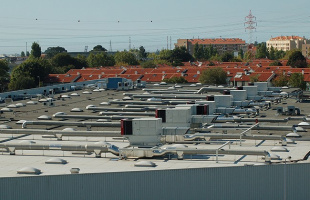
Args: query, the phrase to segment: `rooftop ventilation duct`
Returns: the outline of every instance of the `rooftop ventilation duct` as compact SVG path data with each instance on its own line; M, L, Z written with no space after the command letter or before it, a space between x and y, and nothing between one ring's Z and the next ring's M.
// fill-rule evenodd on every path
M71 94L69 95L71 96L81 96L77 93L73 93Z
M84 111L80 108L75 108L71 109L71 112L82 112Z
M0 129L11 129L13 128L7 125L1 124L0 127Z
M80 171L80 169L78 168L71 168L70 170L71 174L78 174Z
M13 110L9 108L5 108L7 107L3 108L0 110L3 112L13 112Z
M29 101L25 104L32 105L36 105L38 103L35 101Z

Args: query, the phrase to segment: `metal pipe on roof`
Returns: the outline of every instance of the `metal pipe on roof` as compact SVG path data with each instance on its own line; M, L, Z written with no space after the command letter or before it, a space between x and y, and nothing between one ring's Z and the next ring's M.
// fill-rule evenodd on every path
M138 95L133 95L133 98L153 98L170 99L206 99L206 96L204 95L186 95L170 94L171 95L167 94L142 94Z
M57 137L68 136L74 136L93 137L117 137L121 136L121 131L74 131L54 130L50 130L32 129L0 129L0 133L9 134L20 134L39 135L53 135Z
M214 130L224 130L241 129L246 129L250 127L251 126L243 125L237 125L229 124L231 125L223 124L215 124L213 125L212 125L207 128L196 128L195 130L199 132ZM290 131L295 130L293 126L259 126L255 127L251 130L265 130L282 131ZM303 130L296 130L300 132L302 131L304 132L305 130L301 129Z
M90 106L85 108L88 110L96 110L111 111L123 111L138 112L145 111L148 109L142 108L144 107L140 108L118 108L104 107L100 107Z
M164 102L150 101L109 101L110 104L117 104L121 105L130 104L147 105L164 105L168 104L168 102Z
M30 142L28 143L22 143L24 142L18 143L13 143L9 142L11 143L2 143L0 144L0 148L4 148L8 150L9 151L11 155L15 155L15 151L18 150L52 150L71 151L75 151L94 152L96 155L96 157L101 157L101 153L107 153L109 152L115 155L119 155L119 152L118 147L115 146L104 142L89 143L85 145L75 144L39 144Z
M127 119L140 118L139 116L99 116L83 115L57 115L53 117L56 117L54 118L70 119L106 119L115 120L119 120L127 118Z
M98 114L103 115L117 115L115 116L119 115L134 116L155 116L155 113L153 112L101 112Z
M217 134L207 133L205 134L198 133L194 134L190 134L184 135L184 139L187 141L191 141L197 139L207 138L216 139L240 139L240 134ZM279 135L244 135L243 134L242 139L255 140L285 140L286 137Z
M26 121L22 124L22 128L27 128L27 125L53 125L70 126L83 126L100 127L120 127L120 122L79 122L61 121Z
M286 122L288 121L287 117L286 119L280 119L264 118L242 118L226 117L217 117L213 122L213 123L217 123L234 122L266 122L275 123Z

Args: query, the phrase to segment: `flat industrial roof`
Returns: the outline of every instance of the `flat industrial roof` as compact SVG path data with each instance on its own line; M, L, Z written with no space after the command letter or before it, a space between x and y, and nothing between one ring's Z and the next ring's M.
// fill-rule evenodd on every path
M80 173L96 173L115 172L176 169L193 168L218 167L253 165L267 164L261 156L247 155L219 155L216 163L216 155L185 155L183 160L178 160L176 156L171 157L171 159L164 158L140 159L123 159L119 160L117 156L110 153L102 153L100 158L96 158L94 152L90 155L82 153L76 154L69 151L51 150L16 150L15 155L11 155L4 151L0 152L0 177L12 177L29 176L22 174L17 174L18 170L24 167L34 167L41 170L43 175L49 175L70 174L70 168L80 168ZM15 129L21 129L21 124L15 123L20 120L37 121L37 117L44 115L51 116L58 112L64 112L71 115L99 115L99 112L95 112L91 110L87 110L86 106L91 105L108 107L106 105L100 105L100 103L115 99L122 99L124 91L116 91L110 90L98 92L92 92L92 94L83 94L83 90L79 90L54 95L54 106L48 106L41 103L34 105L27 104L30 99L21 100L7 104L25 103L26 107L12 108L15 112L4 112L0 118L0 124L8 125ZM241 145L239 140L231 140L233 143L222 148L226 150L230 149L250 151L255 150L264 150L278 155L283 160L271 160L272 163L283 162L285 158L291 156L291 161L306 162L302 160L309 151L310 141L308 137L308 132L297 132L304 137L296 140L295 144L286 144L287 152L272 152L271 149L276 146L281 146L280 141L244 140ZM105 141L121 148L129 146L129 142L120 138L108 137L71 137L63 136L61 142L54 138L45 138L39 135L21 135L0 134L0 143L13 143L24 141L29 142L33 141L37 144L74 144L83 145L100 141ZM290 116L276 115L276 107L280 106L284 107L293 105L301 109L301 114L306 117L310 110L308 103L301 103L292 98L288 98L277 104L272 104L272 108L268 110L261 110L259 116L262 118L286 118ZM224 143L215 143L213 144L186 144L188 148L207 149L219 149ZM57 130L61 130L68 127L64 126L33 125L28 125L27 129ZM250 134L267 134L286 135L289 131L260 131L252 130ZM155 163L156 167L135 167L134 164L142 160L148 160ZM91 131L119 131L121 127L92 127ZM44 164L49 158L61 158L67 161L67 164ZM274 123L269 125L285 126L289 126L303 121L301 120L291 120L285 123ZM57 98L61 95L69 94L77 92L81 96L71 96L71 98ZM79 119L70 119L65 121L96 121L96 119L83 120ZM81 108L84 112L70 112L72 108ZM86 131L88 127L72 127L77 130ZM228 133L242 133L241 129L228 131ZM130 92L143 94L145 91L138 89ZM185 87L182 89L199 89L199 87ZM109 107L124 107L112 103ZM156 88L167 88L172 85L153 87ZM60 121L61 119L53 117L52 121ZM223 131L219 130L211 133L220 133ZM270 124L267 122L262 122L261 125ZM39 99L31 99L35 102Z

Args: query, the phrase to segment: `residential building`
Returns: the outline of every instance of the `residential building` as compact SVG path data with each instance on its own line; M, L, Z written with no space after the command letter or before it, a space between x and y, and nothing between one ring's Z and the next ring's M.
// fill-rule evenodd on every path
M266 42L267 44L267 48L271 48L272 47L278 50L288 51L294 49L298 49L302 50L302 45L305 44L310 44L310 40L306 39L305 37L293 36L280 36L278 37L272 38Z
M178 47L185 46L191 55L193 55L194 50L194 46L196 43L199 44L204 45L202 46L207 47L211 45L216 49L219 54L222 54L228 51L229 52L236 52L240 49L245 45L245 41L241 39L237 38L217 38L213 39L178 39L176 45L175 43L175 47Z
M303 44L302 47L302 55L307 58L310 58L310 44Z

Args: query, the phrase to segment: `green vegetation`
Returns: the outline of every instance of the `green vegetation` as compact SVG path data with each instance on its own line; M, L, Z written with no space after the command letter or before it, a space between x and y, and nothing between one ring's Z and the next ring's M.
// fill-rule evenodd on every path
M296 68L306 68L307 66L306 58L302 55L301 51L293 51L289 56L287 64L287 66L290 66Z
M181 76L182 77L173 77L169 79L163 79L163 82L170 83L188 83L188 82L185 78Z
M9 68L8 63L4 60L0 60L0 92L4 92L7 88L9 81L9 72L8 74Z
M291 74L288 82L291 87L296 87L301 89L304 90L306 89L306 82L304 80L304 76L300 73L295 73Z
M278 76L274 79L272 81L273 86L277 87L281 87L286 86L288 85L289 77L288 77L285 75L282 74Z
M210 68L206 70L204 70L199 78L199 81L204 84L226 84L227 74L222 68L218 67L214 68Z

